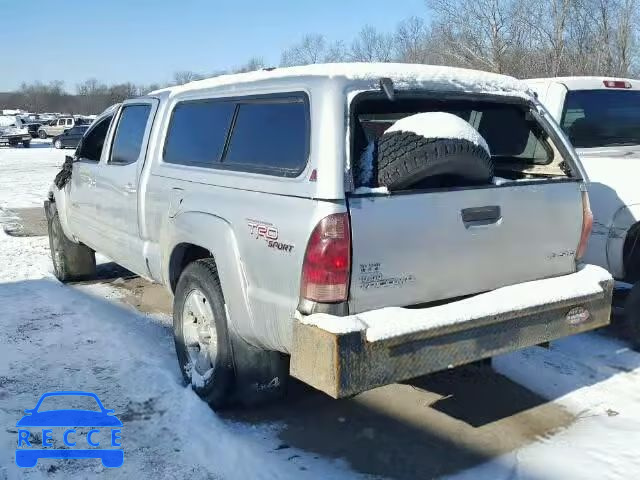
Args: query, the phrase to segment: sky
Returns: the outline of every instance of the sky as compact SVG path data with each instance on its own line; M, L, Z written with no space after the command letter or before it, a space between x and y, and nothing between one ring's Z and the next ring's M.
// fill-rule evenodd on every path
M145 84L170 81L175 71L213 72L241 65L254 56L263 57L267 64L277 66L283 50L300 40L305 33L321 33L329 40L350 41L364 25L368 24L384 31L392 31L398 22L410 16L427 16L424 0L208 0L60 0L53 2L10 0L0 0L0 50L3 58L0 64L0 91L14 90L23 82L62 80L67 90L74 91L76 85L89 78L96 78L103 83L132 82Z

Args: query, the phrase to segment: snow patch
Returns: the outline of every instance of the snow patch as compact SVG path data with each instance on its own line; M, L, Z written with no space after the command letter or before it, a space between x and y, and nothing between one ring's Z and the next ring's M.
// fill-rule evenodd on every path
M199 388L204 387L207 381L213 376L214 370L212 367L203 374L200 374L192 363L188 363L186 367L188 373L191 378L191 383L194 387Z
M390 193L387 187L383 186L384 187L359 187L355 189L353 193L356 194L383 194L387 195Z
M408 334L431 328L436 328L484 317L499 315L540 305L596 294L603 291L600 282L611 280L611 276L605 269L592 265L586 265L574 274L523 283L504 287L452 303L424 309L407 309L399 307L389 307L344 317L338 317L322 314L315 314L301 319L303 323L316 326L332 333L341 334L356 331L365 331L367 341L373 342Z
M53 149L49 140L45 141L35 138L31 143L31 148L0 148L2 154L0 164L2 171L0 175L0 207L11 209L38 207L42 207L54 179L70 150L63 150Z
M466 140L484 149L490 156L490 151L488 145L485 140L469 123L457 116L446 112L426 112L403 118L395 122L385 133L402 132L408 132L417 134L425 138L452 139Z
M309 325L313 325L335 334L342 334L366 330L368 325L360 319L358 315L354 315L343 317L338 317L333 315L322 313L313 314L305 317L301 315L296 310L296 318L302 323Z
M577 421L568 428L515 451L501 456L479 466L454 475L448 478L459 480L491 479L496 480L533 479L603 479L620 480L637 477L640 467L639 447L640 443L640 356L623 342L598 333L588 333L569 337L553 342L549 349L534 347L494 358L493 367L498 373L565 408L578 417Z

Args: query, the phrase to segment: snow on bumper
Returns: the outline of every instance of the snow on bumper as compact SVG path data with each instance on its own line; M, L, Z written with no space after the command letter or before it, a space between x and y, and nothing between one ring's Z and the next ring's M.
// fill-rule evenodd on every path
M387 308L344 317L321 314L295 318L294 324L293 349L291 353L291 372L293 376L336 398L353 395L372 388L408 379L604 326L609 323L613 282L611 275L600 267L585 265L577 272L566 276L534 281L506 287L455 302L423 309Z

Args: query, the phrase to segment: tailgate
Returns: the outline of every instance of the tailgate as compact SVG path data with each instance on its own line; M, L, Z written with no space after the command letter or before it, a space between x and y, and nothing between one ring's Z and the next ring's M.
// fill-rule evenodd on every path
M350 312L356 313L386 306L407 306L447 299L492 290L499 287L575 272L575 251L579 242L582 225L582 207L580 182L571 180L550 180L546 181L516 182L499 186L445 191L400 193L391 195L353 196L349 198L353 248Z

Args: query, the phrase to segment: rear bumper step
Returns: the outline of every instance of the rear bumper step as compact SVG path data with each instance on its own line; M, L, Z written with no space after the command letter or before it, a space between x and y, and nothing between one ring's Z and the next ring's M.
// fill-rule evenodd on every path
M291 375L335 398L350 396L380 386L412 378L601 327L609 324L614 281L604 269L588 265L574 274L507 287L442 306L420 309L388 308L347 317L317 314L306 317L300 316L294 320L293 347L291 354Z

